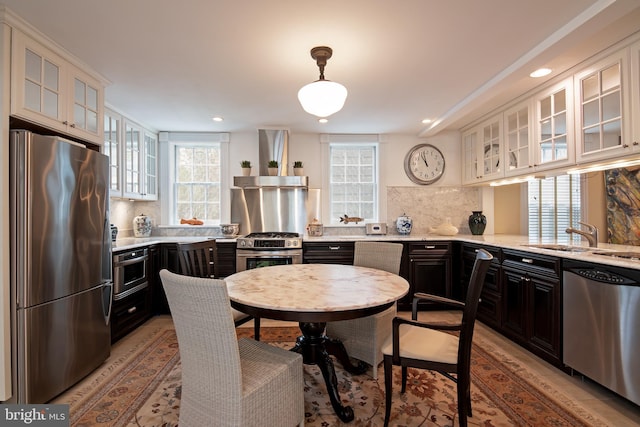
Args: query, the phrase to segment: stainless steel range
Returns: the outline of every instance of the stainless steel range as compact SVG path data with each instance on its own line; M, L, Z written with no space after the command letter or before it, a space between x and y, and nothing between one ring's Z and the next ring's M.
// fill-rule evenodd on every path
M302 238L299 233L291 232L256 232L237 239L236 262L236 270L239 271L275 265L297 264L302 263Z

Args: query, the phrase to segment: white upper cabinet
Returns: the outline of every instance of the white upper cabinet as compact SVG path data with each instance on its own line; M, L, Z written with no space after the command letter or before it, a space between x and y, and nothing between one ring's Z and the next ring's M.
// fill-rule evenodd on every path
M502 113L468 130L463 133L463 184L470 184L484 182L502 177L504 171L502 158L503 156Z
M532 110L530 100L520 104L505 111L503 119L504 123L504 156L503 160L505 167L505 176L515 176L530 172L534 166L533 161L534 156L532 130Z
M573 164L575 160L574 147L574 140L573 89L572 78L568 78L535 95L536 130L534 142L534 151L535 155L534 164L536 170L545 170Z
M104 127L104 143L102 148L102 152L110 157L110 195L113 197L122 195L123 188L122 187L121 161L122 137L122 117L118 114L105 108Z
M93 77L53 51L16 29L12 30L12 47L11 114L28 121L99 144L103 143L103 106L104 86L99 79Z
M627 117L631 117L628 96L628 71L627 62L628 48L593 64L579 73L575 77L576 117L576 160L578 164L621 156L631 152L631 132Z

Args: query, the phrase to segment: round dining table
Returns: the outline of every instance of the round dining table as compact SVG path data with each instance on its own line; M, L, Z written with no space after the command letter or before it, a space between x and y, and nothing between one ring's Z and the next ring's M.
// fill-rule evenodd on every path
M350 265L328 264L290 264L251 269L236 273L225 278L232 307L255 317L298 322L302 333L292 350L302 355L304 363L317 365L321 370L332 405L336 413L343 422L350 422L355 418L352 407L342 405L338 390L335 369L330 355L334 356L348 372L361 375L368 367L363 361L353 365L341 341L325 336L325 327L327 322L359 318L382 312L409 292L409 284L403 277L381 270Z

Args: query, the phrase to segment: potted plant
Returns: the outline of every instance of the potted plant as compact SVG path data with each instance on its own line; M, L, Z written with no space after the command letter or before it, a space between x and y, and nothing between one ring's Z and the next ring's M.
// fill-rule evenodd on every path
M269 176L277 176L278 174L278 162L275 160L270 160L268 163L268 172Z
M302 176L304 175L303 162L301 161L294 161L293 165L294 175L297 176Z
M243 176L250 176L251 172L251 167L252 169L251 162L248 160L242 160L241 163L242 172Z

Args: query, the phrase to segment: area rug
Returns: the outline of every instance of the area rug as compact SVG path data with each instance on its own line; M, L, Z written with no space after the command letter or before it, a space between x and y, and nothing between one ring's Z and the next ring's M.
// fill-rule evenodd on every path
M71 425L76 427L95 426L177 426L180 405L181 379L178 346L174 328L166 328L158 331L116 368L105 365L101 378L56 401L70 404ZM495 349L486 349L474 343L472 359L472 399L473 417L468 419L469 425L484 426L600 426L604 424L587 411L556 392L521 375L523 368L509 360L498 360ZM380 366L377 381L367 374L354 376L342 370L340 364L335 363L342 402L353 407L356 419L348 424L342 423L333 412L320 371L314 366L305 366L305 426L322 427L349 425L356 426L382 426L384 417L384 379L382 366ZM394 389L391 426L458 426L455 384L435 372L410 369L406 393L400 394L400 369L394 370ZM297 328L262 328L261 339L284 348L290 348L299 332ZM239 328L238 336L251 336L252 329Z

